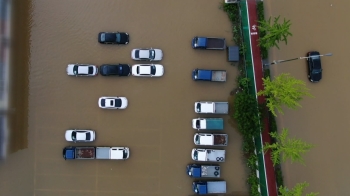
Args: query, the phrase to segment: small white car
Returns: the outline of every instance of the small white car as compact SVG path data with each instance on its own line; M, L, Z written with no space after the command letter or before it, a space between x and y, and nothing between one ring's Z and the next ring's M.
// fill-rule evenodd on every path
M158 61L162 60L163 54L162 50L160 49L154 49L150 48L152 49L133 49L131 53L131 57L133 60L137 60L154 61Z
M94 65L84 64L68 64L67 68L66 70L68 75L75 76L96 76L98 73L98 67Z
M98 101L98 104L100 108L107 109L124 109L128 106L128 102L127 98L123 97L100 97Z
M78 130L74 129L76 130L67 130L65 134L65 137L66 141L73 142L93 142L95 139L95 131L91 130Z
M164 72L164 68L162 65L158 64L136 64L132 66L132 74L133 76L146 77L158 77L163 76Z

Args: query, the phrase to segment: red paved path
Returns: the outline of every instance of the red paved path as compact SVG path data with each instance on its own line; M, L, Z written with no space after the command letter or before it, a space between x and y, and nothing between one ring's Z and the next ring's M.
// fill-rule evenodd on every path
M259 38L258 34L250 33L251 44L252 56L254 68L255 81L257 93L264 88L263 83L262 77L263 79L263 68L260 50L260 48L258 45L258 38ZM273 164L271 160L271 155L268 151L264 156L265 165L266 171L266 175L268 186L268 191L270 196L277 196L277 192L276 181ZM248 9L249 17L249 22L251 27L254 27L254 25L257 25L257 17L256 0L247 0ZM264 127L262 132L262 136L263 144L271 142L269 134L269 123L268 118L264 118ZM264 96L258 96L258 102L259 104L267 102L266 101Z

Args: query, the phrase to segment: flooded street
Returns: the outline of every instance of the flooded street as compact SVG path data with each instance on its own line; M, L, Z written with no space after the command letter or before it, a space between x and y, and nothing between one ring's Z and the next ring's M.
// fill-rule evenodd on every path
M285 114L277 117L279 129L288 128L290 135L316 145L304 156L306 166L296 163L292 164L288 163L284 164L284 179L287 186L292 187L297 183L306 182L310 183L309 191L320 192L320 195L335 195L340 196L349 195L350 189L347 182L350 171L348 167L350 160L348 153L350 133L349 128L349 117L350 109L349 100L350 92L348 88L350 80L349 76L350 70L348 56L349 47L346 36L350 30L349 22L345 19L350 7L350 1L344 0L311 0L307 1L265 0L266 16L276 16L281 15L281 19L290 19L292 24L291 29L293 36L288 39L288 45L280 44L280 50L275 49L270 56L270 60L284 60L304 56L308 51L317 50L322 54L333 53L333 57L322 57L323 79L318 83L312 83L307 80L307 64L303 59L270 66L274 76L283 73L289 73L298 79L305 81L314 98L306 98L301 102L302 108L295 110L285 109Z
M222 0L185 1L141 0L124 1L106 0L95 1L91 0L33 0L26 5L19 1L14 1L14 7L18 6L15 15L19 22L15 23L16 35L25 34L14 42L13 77L16 85L14 95L16 101L15 120L11 134L12 141L16 141L10 148L14 151L0 167L0 188L3 195L70 196L107 196L111 195L132 196L191 195L192 179L186 175L185 169L186 165L193 162L190 155L191 149L195 147L193 140L194 131L191 127L191 119L200 116L194 113L194 101L227 101L230 91L234 88L237 69L227 61L226 51L201 51L192 49L190 43L193 36L225 37L228 45L233 45L232 41L231 26L226 13L219 9ZM126 63L131 65L141 63L131 59L130 53L133 48L162 48L165 57L160 62L166 70L162 78L114 77L72 77L66 75L66 68L68 63L83 63L96 65ZM129 146L131 151L130 159L123 161L80 160L66 161L62 158L62 149L67 145L85 146L90 144L72 144L65 141L64 132L68 129L94 129L98 137L92 146ZM201 115L201 117L222 117L226 120L224 132L229 134L229 143L226 149L226 162L222 164L222 179L227 181L228 193L247 195L245 164L242 160L240 134L229 125L227 115ZM220 69L227 70L227 83L194 82L191 78L191 71L195 68ZM122 31L130 33L130 42L127 46L105 45L97 43L97 34L102 31ZM127 109L114 111L100 109L96 103L100 96L126 96L130 104Z

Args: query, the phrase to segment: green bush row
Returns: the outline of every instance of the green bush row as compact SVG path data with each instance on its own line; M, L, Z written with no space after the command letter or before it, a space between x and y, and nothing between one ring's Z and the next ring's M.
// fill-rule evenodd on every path
M256 97L248 93L249 83L250 82L246 75L246 67L248 63L241 61L238 68L240 72L240 74L237 79L238 90L233 99L233 106L234 112L230 117L237 122L237 127L243 138L242 149L246 159L246 163L249 170L247 181L250 187L250 196L260 196L259 189L259 180L256 174L258 167L256 164L258 158L255 152L255 144L253 138L259 134L263 124L259 116L263 116L260 107L257 102ZM227 4L223 3L222 9L227 13L232 25L233 40L240 48L240 56L242 60L245 52L245 47L242 35L240 12L239 4ZM283 185L283 179L280 166L275 168L275 173L278 186ZM262 1L257 3L258 20L264 20L264 9ZM267 114L271 131L277 131L276 121L273 115ZM267 58L268 53L266 48L261 48L262 58ZM259 36L264 36L266 32L259 32ZM269 70L267 70L265 74L270 75Z
M259 134L260 127L260 123L257 114L259 112L257 103L256 98L248 93L249 82L249 78L246 77L246 65L244 61L240 61L238 67L240 74L237 79L238 89L234 97L233 104L234 109L234 113L229 116L237 122L239 132L242 134L243 138L242 149L246 159L246 163L249 170L247 181L250 187L250 192L249 190L251 196L259 196L259 180L256 175L257 167L256 163L258 159L255 153L255 145L253 139L253 137ZM223 3L223 10L227 13L232 25L233 41L239 46L240 50L240 59L244 59L245 47L242 35L240 12L239 4L227 4Z

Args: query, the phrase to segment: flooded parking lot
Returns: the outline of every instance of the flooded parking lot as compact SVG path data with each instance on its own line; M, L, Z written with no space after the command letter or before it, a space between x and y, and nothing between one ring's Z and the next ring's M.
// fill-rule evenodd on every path
M24 35L23 50L20 49L21 43L16 41L20 58L16 58L16 69L29 70L29 75L14 79L18 82L18 89L24 96L28 94L28 105L17 106L16 115L29 114L23 117L18 117L12 136L21 140L12 148L23 149L10 154L0 168L0 188L5 195L30 195L43 196L66 195L83 196L118 195L128 196L151 195L191 195L191 179L186 175L185 166L191 162L190 151L194 147L193 136L195 132L191 127L191 119L200 116L194 113L194 101L227 101L230 92L234 87L237 68L227 63L226 51L203 51L193 50L190 45L191 40L195 35L227 38L227 45L234 45L231 41L231 25L225 12L219 9L221 0L186 1L138 0L129 1L93 0L58 1L50 0L33 0L26 5L14 0L20 11L16 15L21 22L16 23L18 32L25 32L28 24L28 35ZM68 63L107 64L126 63L131 65L139 63L130 59L130 53L133 48L148 48L150 47L163 49L164 56L160 64L164 65L165 73L162 78L114 77L98 77L79 78L67 76L65 70ZM64 140L65 129L92 129L96 131L97 137L94 146L129 146L131 151L130 159L123 161L111 161L87 160L65 161L62 157L62 148L71 144ZM241 139L237 131L228 124L228 116L200 115L204 117L223 117L225 121L224 132L229 134L226 162L222 164L222 179L227 180L228 194L247 194L245 167L241 154ZM194 82L191 78L191 71L195 68L220 69L227 70L227 83ZM97 34L101 31L124 31L130 33L130 44L126 46L102 45L97 42ZM126 96L130 104L126 110L112 111L98 108L97 101L100 96ZM27 21L22 18L29 17Z

